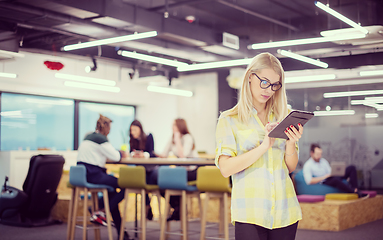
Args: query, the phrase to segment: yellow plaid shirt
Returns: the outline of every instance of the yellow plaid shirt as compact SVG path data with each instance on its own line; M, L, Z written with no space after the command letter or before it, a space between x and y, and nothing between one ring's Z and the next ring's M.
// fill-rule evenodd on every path
M276 139L274 145L254 163L244 170L232 175L232 180L233 186L231 200L231 219L232 223L239 222L255 224L270 229L285 227L295 223L302 219L301 209L297 199L292 181L289 176L289 172L284 160L285 150L285 139ZM240 122L237 115L228 116L228 111L222 113L218 121L216 132L216 154L215 163L219 168L218 161L220 155L235 156L240 155L260 145L264 139L265 133L264 126L257 115L257 111L253 109L253 116L247 125ZM276 121L272 113L269 117L270 122ZM296 147L298 153L298 144Z

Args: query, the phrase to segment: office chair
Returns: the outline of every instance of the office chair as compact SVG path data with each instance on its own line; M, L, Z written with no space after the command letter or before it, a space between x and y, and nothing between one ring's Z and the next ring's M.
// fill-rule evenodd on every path
M1 192L0 199L0 223L9 225L13 225L27 227L42 226L57 223L50 218L50 212L57 199L58 194L56 192L58 185L60 181L65 161L63 157L59 155L36 155L31 158L28 173L23 185L23 191L13 187L4 185Z

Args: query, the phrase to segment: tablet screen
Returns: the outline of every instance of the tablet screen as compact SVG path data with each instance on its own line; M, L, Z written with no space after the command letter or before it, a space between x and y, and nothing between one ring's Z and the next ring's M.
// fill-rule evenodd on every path
M268 136L274 138L282 138L287 140L288 138L286 134L285 133L286 128L291 126L292 124L296 129L300 129L298 127L298 123L300 123L303 127L314 115L312 112L293 110L282 120L280 124L279 124L270 132Z

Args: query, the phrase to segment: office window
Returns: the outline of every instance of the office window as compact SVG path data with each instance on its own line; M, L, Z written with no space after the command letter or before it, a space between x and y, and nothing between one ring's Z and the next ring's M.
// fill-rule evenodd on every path
M73 150L74 128L74 101L67 99L18 94L6 93L1 93L1 151L18 150L36 150L40 149L61 150Z
M96 125L98 119L100 114L105 116L112 120L111 130L108 136L109 141L116 149L120 149L123 144L129 141L128 131L131 123L135 117L135 108L131 106L117 105L111 104L107 104L84 102L79 102L79 143L80 145L84 138L88 133L95 131Z

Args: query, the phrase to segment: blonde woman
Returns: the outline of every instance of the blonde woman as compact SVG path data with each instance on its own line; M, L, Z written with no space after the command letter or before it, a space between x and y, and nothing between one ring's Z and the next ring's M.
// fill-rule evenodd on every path
M289 173L295 169L298 161L298 147L297 143L304 131L301 125L298 130L292 126L284 131L290 140L269 138L268 134L288 113L286 94L284 83L284 71L279 60L270 53L261 53L253 58L246 70L241 89L239 100L236 106L222 113L217 123L216 136L217 145L215 162L224 177L232 176L233 183L231 209L232 222L235 226L235 238L240 240L255 239L270 240L295 239L298 222L302 217L301 211Z

